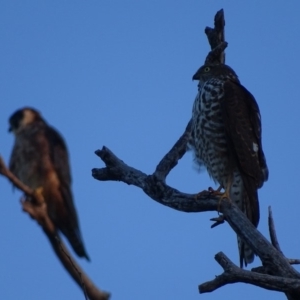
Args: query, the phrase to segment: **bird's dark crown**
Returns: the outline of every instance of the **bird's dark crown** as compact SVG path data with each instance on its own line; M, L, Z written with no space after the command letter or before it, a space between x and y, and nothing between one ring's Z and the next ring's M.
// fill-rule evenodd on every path
M232 68L224 64L216 64L214 65L206 64L202 66L201 66L194 75L192 79L194 80L205 81L211 78L229 78L233 80L238 81L238 77Z
M37 121L42 120L42 118L40 114L37 110L34 109L29 107L25 107L16 111L11 115L9 119L9 123L10 127L9 126L9 131L17 132L28 125Z

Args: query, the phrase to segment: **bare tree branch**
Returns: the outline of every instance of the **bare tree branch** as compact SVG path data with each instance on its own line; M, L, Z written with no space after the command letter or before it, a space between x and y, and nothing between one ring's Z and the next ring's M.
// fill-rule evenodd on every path
M185 212L193 212L218 211L222 213L222 221L219 221L212 226L217 225L226 220L232 228L254 251L258 255L262 262L262 266L251 271L246 271L236 266L222 253L218 253L215 258L224 269L224 273L217 277L213 280L200 285L198 290L202 293L209 292L229 283L243 282L252 284L267 289L284 292L289 300L293 300L300 299L300 274L290 265L293 263L298 263L298 260L289 260L282 253L276 236L274 223L271 212L269 219L270 234L273 245L260 233L234 203L230 203L226 200L219 203L219 199L208 191L204 191L197 195L183 193L171 187L166 184L166 178L169 173L177 164L186 152L191 132L191 121L190 121L181 137L159 163L155 171L152 175L148 175L126 164L105 147L95 152L103 161L107 167L92 170L92 176L96 179L102 181L112 180L115 181L121 181L130 185L134 185L140 188L151 198L159 203L174 209ZM224 51L227 46L224 36L224 29L225 23L223 10L220 10L215 17L214 28L206 27L205 32L212 50L208 54L204 63L216 64L225 62L225 56Z
M205 63L208 64L220 64L220 63L224 64L225 62L225 53L224 51L227 46L227 42L225 42L225 30L224 32L225 25L224 10L222 9L216 13L214 20L214 28L206 27L205 30L205 34L207 35L208 41L211 47L212 51L210 51L206 58Z
M282 253L277 238L271 209L269 207L269 227L272 244L259 232L235 204L224 200L220 202L218 198L208 191L204 191L199 194L189 194L181 192L166 184L166 177L186 152L191 132L191 120L182 135L172 148L158 164L154 173L149 175L128 165L120 159L106 147L95 152L105 164L105 168L96 168L92 170L92 176L96 179L102 181L121 181L129 185L134 185L142 190L151 198L161 204L183 212L194 212L217 211L221 213L223 218L247 245L251 247L261 260L262 266L249 271L238 268L222 251L215 255L215 259L222 267L224 272L212 280L199 285L199 293L211 292L227 284L240 282L247 283L263 288L285 293L288 299L293 300L300 299L300 274L290 265L300 263L298 259L287 259ZM58 257L70 274L91 299L109 299L109 294L98 290L71 257L64 245L57 237L55 228L48 216L46 204L42 197L41 191L32 191L25 186L10 174L0 159L0 173L5 176L34 201L23 201L23 209L41 225ZM214 28L207 27L205 30L211 49L206 58L205 63L215 64L220 63L225 63L225 55L224 51L228 44L225 40L224 26L225 28L224 10L219 10L216 15L214 21Z
M102 291L96 287L89 277L84 272L80 266L76 262L61 239L59 237L53 223L49 217L47 211L47 206L44 200L41 189L32 190L12 174L6 166L2 158L0 156L0 174L9 179L12 184L26 195L26 199L21 202L23 210L29 214L32 219L35 219L42 228L58 258L66 270L82 290L86 299L87 297L91 300L108 300L110 296L107 292Z
M156 168L154 175L157 179L164 181L167 176L172 169L176 166L178 162L183 156L186 152L187 148L188 141L189 142L192 124L192 121L190 120L187 126L185 131L179 139L172 148L164 157L160 162Z
M271 207L270 205L268 208L269 217L268 215L268 222L270 237L272 245L283 255L284 255L280 247L278 239L276 233L274 220ZM287 259L290 264L300 264L300 259Z
M280 248L280 246L277 237L276 233L275 226L273 218L271 206L269 206L268 209L269 214L268 218L268 222L269 228L270 237L272 244L277 250L283 254Z
M235 273L234 282L243 282L247 279L249 283L269 289L279 290L283 292L289 291L294 292L295 287L300 279L300 274L293 268L283 254L273 247L266 239L253 225L234 203L223 201L219 205L219 199L206 190L198 197L194 194L183 193L167 185L163 175L158 176L152 175L148 175L128 165L111 152L107 147L103 147L102 150L97 150L96 154L102 159L106 166L105 168L97 169L92 169L92 176L96 179L102 181L112 180L113 181L121 181L129 185L134 185L140 188L150 197L154 200L164 205L180 211L187 212L219 211L223 214L224 218L232 228L255 252L260 258L264 267L266 275L262 274L255 274L274 277L252 277L245 273L237 273L244 275L239 278ZM159 164L160 166L164 166L163 170L171 170L181 155L181 144L180 139L165 156ZM286 279L285 283L293 283L289 286L275 288L277 277L280 277L282 281ZM221 281L222 285L215 287L217 288L227 283L227 281ZM293 296L288 299L298 299ZM270 279L269 286L266 279ZM299 298L300 292L295 296ZM259 279L263 280L259 283ZM254 280L250 281L251 277Z
M103 147L102 150L97 150L96 153L106 164L106 168L96 169L92 169L92 176L96 179L102 181L112 180L115 181L121 181L130 185L134 185L140 188L150 197L161 204L183 212L193 212L218 211L222 212L225 219L236 233L250 246L261 259L264 266L268 266L269 274L282 275L288 277L300 278L300 274L291 267L287 259L270 244L266 239L252 224L236 205L227 201L223 201L219 205L219 199L207 191L203 191L199 197L194 194L183 193L167 185L164 179L160 180L154 175L148 175L134 168L129 166L112 153L107 147ZM165 166L164 169L169 169L174 163L174 159L168 159L171 157L178 157L180 156L176 151L177 142L171 150L159 164Z
M300 264L300 259L288 259L288 261L291 265L296 264Z
M225 272L216 277L214 280L206 282L200 285L199 286L199 292L204 293L211 292L225 285L239 282L248 283L252 284L265 289L283 292L289 292L291 289L296 291L300 289L300 279L294 279L284 278L277 276L266 275L244 270L236 266L226 255L221 252L215 255L215 260L221 265Z

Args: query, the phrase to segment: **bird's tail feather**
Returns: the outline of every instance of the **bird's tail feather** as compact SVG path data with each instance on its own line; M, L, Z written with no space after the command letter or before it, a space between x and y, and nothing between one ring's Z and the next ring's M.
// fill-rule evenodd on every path
M259 210L257 190L251 186L251 182L244 182L242 177L239 172L234 172L233 179L230 192L230 197L233 202L239 207L241 211L245 213L248 219L256 226L258 225L259 217ZM247 267L247 265L253 262L255 254L251 248L239 237L237 237L238 243L239 252L240 260L240 265L242 269L244 263Z
M237 236L238 246L239 250L240 262L240 267L243 268L243 265L247 266L247 264L249 264L253 262L255 255L255 254L251 248L245 243L244 242L241 238Z
M90 260L90 259L85 249L82 237L78 228L74 228L73 226L69 226L65 224L65 226L60 228L60 229L64 235L65 235L72 247L75 253L80 257L85 257L89 262Z

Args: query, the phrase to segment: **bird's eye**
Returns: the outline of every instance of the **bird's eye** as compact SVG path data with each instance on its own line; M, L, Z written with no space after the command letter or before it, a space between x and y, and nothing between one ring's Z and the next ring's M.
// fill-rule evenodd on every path
M205 67L204 70L204 72L209 72L210 71L210 67Z

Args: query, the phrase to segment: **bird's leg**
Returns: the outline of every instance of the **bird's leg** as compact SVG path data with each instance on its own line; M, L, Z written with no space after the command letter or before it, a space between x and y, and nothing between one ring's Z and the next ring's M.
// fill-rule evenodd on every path
M218 208L219 208L222 200L226 199L230 202L231 202L230 198L230 194L231 184L228 184L226 188L225 187L225 192L223 193L219 193L218 196L220 196Z
M231 187L232 179L230 178L225 189L225 192L221 192L222 186L221 186L216 190L211 189L210 191L211 191L214 196L218 196L219 198L218 207L217 211L219 216L215 218L210 219L211 221L215 221L215 223L210 227L213 228L223 223L224 223L225 219L223 215L220 215L220 211L221 201L225 199L226 199L230 202L231 202L230 195L230 191Z
M220 198L218 204L218 217L214 218L212 218L209 220L216 222L210 226L213 228L224 223L225 219L224 215L220 215L220 209L221 203L223 199L227 199L229 202L231 201L229 196L230 194L230 185L227 185L225 192L221 192L222 186L221 186L216 190L210 189L211 193L215 196L219 196Z
M224 192L221 192L221 191L223 187L221 186L219 186L217 190L215 190L210 187L209 190L209 191L213 196L220 197L218 207L218 213L220 210L221 201L226 198L228 201L232 201L230 199L230 190L231 184L227 184L227 186ZM231 180L228 181L231 182Z
M232 180L231 179L231 177L228 181L227 185L225 189L225 192L220 194L219 192L219 196L218 209L218 213L220 216L220 208L221 204L224 199L227 199L227 201L231 202L230 196L231 184Z

